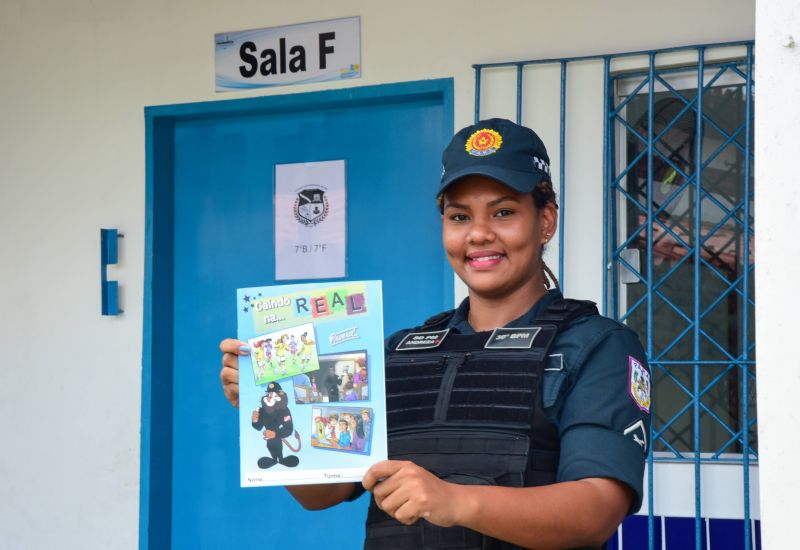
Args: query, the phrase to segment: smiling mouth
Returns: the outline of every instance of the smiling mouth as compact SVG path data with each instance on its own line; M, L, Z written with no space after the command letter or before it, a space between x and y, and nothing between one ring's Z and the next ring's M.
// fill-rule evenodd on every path
M505 255L501 253L494 253L480 252L476 254L466 256L467 264L471 267L477 269L486 269L491 268L500 263L502 259Z

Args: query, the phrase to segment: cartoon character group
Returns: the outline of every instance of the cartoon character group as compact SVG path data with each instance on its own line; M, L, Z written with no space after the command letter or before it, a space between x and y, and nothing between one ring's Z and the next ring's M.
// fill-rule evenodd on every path
M300 372L305 371L311 359L313 347L315 343L309 336L306 331L300 335L299 343L296 339L294 334L283 334L277 337L273 343L272 337L254 341L253 351L257 368L257 379L263 378L267 369L272 368L274 375L287 375L287 355L291 366L297 366L299 357Z
M295 400L297 404L363 401L369 399L368 374L365 351L356 351L342 354L327 354L319 357L319 371L307 375L301 374L294 377Z
M349 410L340 411L332 410L326 416L315 416L314 421L314 430L311 444L315 447L362 452L368 452L371 433L372 419L372 413L371 409Z

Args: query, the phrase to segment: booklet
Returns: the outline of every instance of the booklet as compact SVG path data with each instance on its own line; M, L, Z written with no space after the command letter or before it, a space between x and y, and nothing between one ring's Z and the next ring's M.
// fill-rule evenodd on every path
M353 282L301 284L246 288L237 290L238 337L249 344L251 355L239 357L240 427L240 468L241 487L349 482L360 482L370 465L387 458L382 297L380 280Z

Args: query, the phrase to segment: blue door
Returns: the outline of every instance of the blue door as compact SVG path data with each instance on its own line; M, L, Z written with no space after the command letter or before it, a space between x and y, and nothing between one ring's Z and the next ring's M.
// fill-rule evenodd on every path
M453 131L451 79L242 100L149 108L146 113L148 129L148 218L143 375L141 548L210 548L360 548L367 498L323 512L306 512L281 488L239 488L237 414L223 398L218 377L220 339L235 335L235 288L274 284L274 165L340 159L346 160L347 198L347 280L378 279L383 280L386 333L414 324L452 304L452 274L441 250L439 221L434 198L441 168L440 153Z

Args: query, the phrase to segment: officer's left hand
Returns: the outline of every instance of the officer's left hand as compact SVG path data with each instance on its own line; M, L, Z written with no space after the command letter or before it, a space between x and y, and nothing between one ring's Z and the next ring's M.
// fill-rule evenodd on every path
M276 437L276 433L275 432L271 430L265 429L263 433L263 438L266 440L274 439Z
M410 525L422 518L438 526L447 527L455 525L458 520L458 492L461 486L443 481L431 473L411 462L388 460L373 465L366 473L362 483L367 490L372 492L379 508L404 525Z

